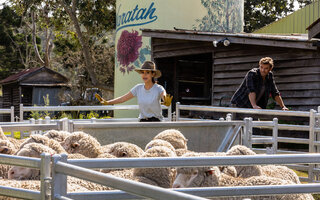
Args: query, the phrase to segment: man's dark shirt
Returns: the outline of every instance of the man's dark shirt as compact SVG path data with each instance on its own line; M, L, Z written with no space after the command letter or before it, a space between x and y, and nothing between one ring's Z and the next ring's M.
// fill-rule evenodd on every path
M263 81L259 68L252 68L246 75L243 81L240 86L234 94L231 99L231 103L236 105L237 107L246 108L252 108L252 106L249 99L249 93L254 92L256 93L256 96L258 96L262 87ZM275 84L272 71L271 73L270 71L266 77L265 84L265 92L257 103L258 106L265 109L267 105L269 96L272 96L272 98L275 98L275 96L279 96L280 94Z

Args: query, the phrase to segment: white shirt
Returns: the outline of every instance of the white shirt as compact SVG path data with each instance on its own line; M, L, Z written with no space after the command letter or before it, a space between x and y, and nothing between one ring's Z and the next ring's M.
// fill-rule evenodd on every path
M155 117L161 120L163 119L160 101L161 99L161 93L165 91L165 90L161 85L155 84L148 90L146 90L143 83L142 84L138 84L131 89L130 91L133 95L137 97L138 101L139 109L140 110L139 119L141 119Z

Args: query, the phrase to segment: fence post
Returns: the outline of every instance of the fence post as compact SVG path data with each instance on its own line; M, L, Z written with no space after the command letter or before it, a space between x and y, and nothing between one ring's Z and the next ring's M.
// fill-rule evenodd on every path
M172 121L172 104L170 104L170 106L168 108L168 120L171 121Z
M20 121L23 121L23 111L24 113L23 108L23 104L20 104L19 108L20 116Z
M232 121L232 114L230 113L229 112L226 116L226 121Z
M32 119L29 119L29 123L31 124L35 124L36 123L34 118L30 118ZM30 134L29 135L35 134L35 131L30 131ZM25 135L23 132L23 139Z
M248 118L244 118L244 130L243 145L251 149L252 149L252 141L251 143L252 135L252 129L253 127L252 122L252 118L250 117Z
M272 147L273 149L273 153L276 154L278 149L278 127L279 129L278 122L278 118L273 118L273 129L272 133L273 139L273 143Z
M14 106L11 106L10 108L11 122L14 122Z
M95 119L94 117L90 119L90 123L96 123L96 117Z
M69 122L68 118L62 118L64 119L60 119L58 123L59 123L59 130L65 131L69 131Z
M50 124L50 120L51 120L50 116L46 116L44 121L46 125L47 124Z
M314 143L315 139L315 119L316 111L313 109L310 110L309 128L309 153L314 153L315 151L315 147ZM314 173L314 169L315 165L313 164L309 164L308 175L308 176L310 182L314 182L314 177L315 179Z
M52 174L51 192L51 196L53 200L57 197L64 196L66 196L67 192L67 176L63 174L57 173L55 171L55 166L58 161L65 162L67 161L67 155L65 154L57 155L57 154L52 156L52 170L51 168Z
M179 121L180 115L180 107L179 109L180 105L180 102L177 102L176 105L176 121Z
M50 183L51 179L50 174L51 176L51 171L50 164L51 158L50 154L46 153L42 153L41 156L40 173L40 178L41 184L40 188L41 192L41 200L45 200L50 199Z

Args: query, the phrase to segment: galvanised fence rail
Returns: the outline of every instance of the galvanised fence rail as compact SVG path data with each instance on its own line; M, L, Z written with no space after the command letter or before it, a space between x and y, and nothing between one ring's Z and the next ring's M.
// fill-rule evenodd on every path
M11 122L14 122L14 106L11 106L10 109L0 109L0 114L10 114L10 118Z
M51 199L93 199L97 200L104 199L141 199L145 197L155 199L200 199L212 197L240 196L263 195L287 194L310 193L320 193L320 183L306 184L278 185L254 186L228 187L187 188L170 190L144 184L112 176L92 170L91 169L107 168L111 169L120 168L148 168L153 167L157 168L168 167L190 167L213 166L246 165L289 164L299 163L302 164L316 164L320 163L320 154L313 154L273 155L230 156L212 157L174 157L166 158L162 157L158 158L126 158L104 159L91 159L67 160L67 155L62 154L52 156L52 179L46 179L51 181ZM122 191L117 190L109 191L77 192L68 193L66 190L67 186L67 175L90 181L117 189L121 189Z
M278 153L307 153L305 152L280 150L278 147L279 142L285 143L308 144L309 153L320 153L320 105L318 108L318 112L312 108L310 112L292 111L269 110L237 108L221 107L205 106L181 105L177 102L176 107L176 120L188 120L188 118L180 118L180 110L201 111L223 112L228 113L226 120L232 122L231 113L261 114L267 115L284 116L305 117L309 117L309 125L301 125L279 124L277 118L274 118L273 121L255 121L251 118L245 118L244 123L241 129L233 134L232 138L241 137L241 143L259 153L269 153L273 154ZM309 176L307 179L303 178L302 179L309 182L320 181L320 169L318 165L291 165L290 167L297 170L308 171ZM278 137L278 130L309 131L309 139L289 137ZM272 129L272 136L263 136L253 135L253 128L257 128ZM271 144L270 148L263 149L253 148L254 144ZM229 149L225 146L232 144L232 143L226 141L224 146L219 149Z
M140 106L136 105L124 105L104 106L23 106L23 104L20 104L20 121L23 121L23 113L29 111L93 111L112 110L138 110ZM172 119L172 109L171 104L169 107L162 105L161 104L161 108L164 110L168 110L168 119L166 120L171 121Z
M40 170L40 191L36 191L19 188L9 187L4 186L0 185L0 195L8 196L13 197L24 199L41 200L46 200L50 198L48 196L50 188L49 186L51 177L50 171L51 161L51 156L48 154L41 154L41 159L39 158L24 157L11 155L0 154L0 164L19 166L30 168L35 168Z

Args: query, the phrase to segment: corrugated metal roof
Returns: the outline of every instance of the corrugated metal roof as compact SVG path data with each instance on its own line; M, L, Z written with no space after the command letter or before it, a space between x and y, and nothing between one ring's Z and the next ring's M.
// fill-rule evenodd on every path
M31 68L23 70L22 71L12 75L0 81L0 85L1 84L12 82L15 82L20 80L27 75L31 73L41 69L42 68L36 67L38 68Z
M143 31L153 32L164 33L183 33L199 35L207 35L218 36L233 37L252 38L259 39L263 38L264 39L277 40L294 41L298 41L307 42L308 40L308 35L306 34L294 34L282 35L266 34L246 33L225 33L209 32L192 30L180 29L173 30L153 29L140 29Z

